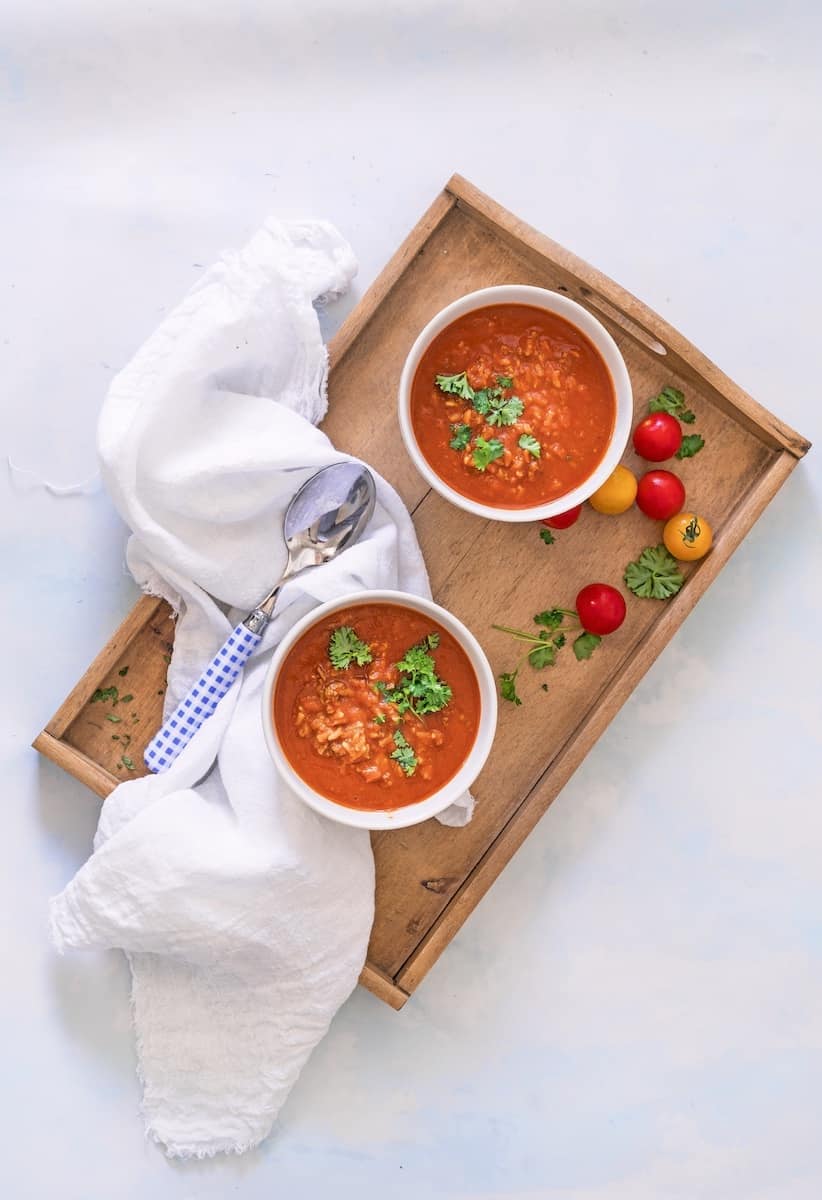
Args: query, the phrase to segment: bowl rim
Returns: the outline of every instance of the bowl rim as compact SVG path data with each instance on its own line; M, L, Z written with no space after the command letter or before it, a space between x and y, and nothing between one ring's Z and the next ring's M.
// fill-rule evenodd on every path
M400 829L422 822L441 813L471 786L487 760L495 738L498 712L496 681L485 653L475 636L457 617L432 600L394 589L370 589L347 593L317 606L292 626L275 649L268 667L262 691L261 716L266 745L280 777L295 795L321 815L343 824L365 829ZM281 666L291 648L308 629L329 614L343 608L374 603L393 604L427 614L457 639L468 657L477 678L480 700L480 713L474 742L465 760L454 776L429 797L398 809L362 810L346 807L317 792L294 770L281 747L272 712L273 695Z
M407 355L401 373L398 392L398 415L401 434L406 449L418 471L438 494L456 506L477 516L509 523L537 521L565 512L588 499L605 481L619 463L625 451L633 422L633 394L629 373L623 356L612 336L598 318L581 304L560 293L532 285L507 283L476 290L458 298L438 311L419 333ZM460 316L496 303L521 303L542 308L563 317L591 341L603 360L611 376L616 400L616 416L611 440L601 461L592 473L577 487L553 500L524 508L511 509L480 503L462 494L445 482L431 467L417 443L410 415L411 388L421 357L434 337Z

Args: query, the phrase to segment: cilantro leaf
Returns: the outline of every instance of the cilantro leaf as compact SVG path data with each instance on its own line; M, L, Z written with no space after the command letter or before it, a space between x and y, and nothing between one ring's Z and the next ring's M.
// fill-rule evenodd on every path
M554 665L555 661L556 651L555 647L549 642L541 646L535 647L528 655L528 660L531 666L538 669Z
M133 771L136 769L133 760L128 756L124 754L121 759L122 764L129 770Z
M440 390L447 394L454 394L468 400L474 400L474 391L467 379L465 371L458 374L450 375L438 374L435 378L435 383Z
M504 446L498 439L494 438L487 440L481 437L477 437L474 444L472 459L474 466L480 471L484 472L489 464L502 456L504 452Z
M669 553L664 545L646 547L636 561L632 562L627 566L624 576L625 585L636 595L643 598L667 599L678 593L684 582L684 578L680 572L676 561Z
M435 661L427 651L437 649L439 642L439 634L431 633L419 643L409 648L400 662L395 665L401 676L398 686L389 689L385 684L380 689L385 699L396 706L401 714L410 710L419 717L436 712L447 706L452 697L452 689L437 675Z
M702 449L705 444L704 440L700 434L690 434L683 437L681 445L679 449L676 453L676 458L681 460L692 457Z
M492 399L495 394L494 389L485 388L475 391L472 402L474 408L479 414L484 416L488 413L491 406Z
M106 720L112 723L119 723L123 720L120 716L110 713L106 715Z
M649 401L649 412L667 412L687 424L692 424L695 420L695 414L686 407L684 394L679 390L671 386L667 386L654 398Z
M525 433L520 436L518 443L519 447L523 449L534 457L538 458L541 457L541 444L532 434Z
M418 760L413 749L400 730L396 730L393 737L396 748L389 756L397 762L407 777L413 775L418 764Z
M377 713L373 719L374 723L381 725L385 724L386 720L385 714L381 713Z
M470 426L466 424L453 424L451 427L452 436L449 442L449 447L457 451L462 451L467 447L470 441L472 432Z
M497 376L497 384L499 388L506 389L513 387L513 379L509 376Z
M521 416L524 409L523 402L517 397L512 397L508 400L498 399L492 400L486 418L489 425L496 426L505 426L512 425Z
M584 632L575 639L573 643L573 649L575 656L578 661L589 659L596 648L601 642L601 637L588 632Z
M503 673L499 676L500 688L500 694L502 698L511 702L516 706L520 706L522 702L516 691L516 681L518 670L508 673Z
M341 626L332 633L329 643L328 654L333 667L339 670L349 667L353 660L357 665L362 666L372 661L372 656L368 645L357 636L353 628L346 626Z
M562 625L565 615L563 610L555 608L536 614L533 619L535 624L544 626L552 630L558 629Z
M555 543L555 538L549 529L541 529L539 535L540 537L546 545L551 545Z
M563 647L566 643L566 637L564 633L560 633L558 636L553 639L553 645L559 649Z

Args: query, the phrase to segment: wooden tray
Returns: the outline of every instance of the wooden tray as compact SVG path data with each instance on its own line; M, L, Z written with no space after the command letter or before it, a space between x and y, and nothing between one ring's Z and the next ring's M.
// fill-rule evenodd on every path
M586 506L579 523L546 548L533 527L486 522L455 509L428 489L404 452L394 417L400 367L420 328L446 303L475 288L509 282L533 284L565 292L597 314L618 342L631 373L638 414L647 412L647 399L671 382L684 391L708 445L699 456L678 465L692 503L713 523L716 545L709 556L690 570L685 588L670 602L630 600L628 620L584 665L569 656L547 676L523 676L523 707L502 704L496 746L475 788L478 804L473 822L464 829L447 829L433 820L411 829L373 835L377 869L377 914L361 983L397 1009L403 1005L594 743L810 445L742 391L671 327L614 283L504 210L465 180L453 177L331 342L330 407L324 428L336 445L370 463L396 486L412 513L429 570L435 598L467 623L485 646L495 671L508 669L515 656L508 638L491 630L491 621L528 625L534 612L555 604L570 606L580 586L595 579L620 583L625 565L659 536L659 527L635 510L616 519L600 515ZM34 743L35 747L104 797L124 774L115 770L120 751L91 696L96 688L124 684L117 671L129 664L127 682L141 713L128 753L141 768L144 743L161 721L162 688L174 632L167 605L144 597L138 604ZM629 451L625 462L642 471ZM547 696L537 685L550 677Z

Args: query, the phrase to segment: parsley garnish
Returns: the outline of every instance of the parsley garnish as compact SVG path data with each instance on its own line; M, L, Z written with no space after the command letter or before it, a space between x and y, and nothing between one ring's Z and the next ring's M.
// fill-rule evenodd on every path
M687 424L692 424L695 420L695 414L686 407L684 394L679 390L671 386L667 386L654 398L649 401L649 412L667 412Z
M539 631L527 631L500 625L493 625L494 629L508 634L525 647L523 656L513 671L500 674L499 679L501 697L517 705L522 704L516 689L516 679L525 660L537 671L555 665L557 653L567 644L566 633L578 634L573 643L574 655L578 661L589 658L602 639L581 629L578 614L573 610L552 607L537 614L532 618ZM547 685L543 684L541 690L548 691Z
M106 715L106 720L112 723L120 723L123 719L119 716L111 713Z
M492 399L486 417L487 423L492 426L506 426L514 424L522 414L524 407L523 402L517 397L510 397L507 401L501 397L497 399Z
M520 436L518 443L519 447L523 449L534 457L539 458L541 455L541 444L533 435L526 433Z
M679 449L676 453L676 458L681 460L692 457L700 451L705 444L703 437L698 434L690 434L683 437L681 445Z
M435 378L436 385L444 393L457 395L468 400L473 400L475 394L464 371L458 374L452 375L438 374Z
M449 442L450 448L459 451L464 450L468 445L470 441L472 431L470 426L466 424L453 424L451 427L452 436Z
M391 754L390 757L398 762L400 767L407 776L413 775L416 769L418 761L413 749L407 741L400 730L395 730L393 737L396 748Z
M499 676L500 686L500 693L502 698L511 702L516 706L520 706L522 702L516 691L516 680L519 668L514 671L509 673L504 673Z
M346 626L342 626L334 631L330 638L328 652L330 660L335 669L344 669L351 665L352 661L358 665L362 666L372 661L372 656L368 645L358 638L353 628Z
M428 652L439 644L438 635L432 634L407 650L402 660L395 665L401 677L395 688L384 692L385 699L394 704L401 714L411 710L417 717L440 711L451 701L452 689L437 675L435 661ZM436 639L435 645L430 641Z
M601 642L602 638L589 632L584 632L575 639L573 643L573 649L576 659L580 661L589 659L596 648Z
M544 626L553 630L558 629L563 623L565 616L575 616L576 614L571 610L566 610L556 608L544 611L535 615L533 619L535 624Z
M540 530L539 536L547 546L554 544L556 539L548 528Z
M96 689L91 698L91 703L100 702L111 699L114 706L118 701L119 692L117 687L112 686L104 689Z
M487 440L482 437L476 437L472 457L473 464L479 471L484 472L489 464L502 456L504 452L504 446L498 439L494 438Z
M625 585L636 595L643 598L667 599L678 593L684 582L684 578L680 572L677 564L664 545L646 547L636 561L632 562L627 566L624 576Z
M512 377L506 376L497 376L497 384L500 388L507 389L513 387L513 381Z

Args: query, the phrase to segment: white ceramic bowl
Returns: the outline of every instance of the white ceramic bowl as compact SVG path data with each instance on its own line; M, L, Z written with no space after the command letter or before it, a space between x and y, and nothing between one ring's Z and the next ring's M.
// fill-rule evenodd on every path
M399 591L373 590L349 594L321 605L295 624L276 649L269 667L262 695L262 723L267 746L279 773L292 791L320 814L347 825L371 829L398 829L424 821L442 812L471 786L485 763L493 743L497 720L497 697L495 680L486 656L476 639L463 623L435 603ZM423 800L397 809L365 811L344 806L314 791L291 766L279 742L272 711L274 690L282 664L293 645L308 629L329 614L361 604L388 603L408 608L429 616L457 640L468 657L477 678L480 698L480 716L475 741L466 759L456 774L436 792Z
M614 340L598 319L578 303L558 293L532 286L508 284L488 288L469 293L447 306L431 319L416 339L405 362L399 384L399 424L405 446L417 469L435 491L455 505L475 515L504 522L522 522L540 520L562 513L589 498L611 474L620 461L626 447L633 419L633 404L631 383L625 362ZM410 415L411 389L420 360L433 339L444 329L466 313L497 304L521 304L543 309L561 316L584 334L598 351L610 373L616 397L616 419L610 442L601 463L585 481L574 489L551 501L525 508L503 508L482 504L463 495L449 486L432 468L420 449L415 436Z

